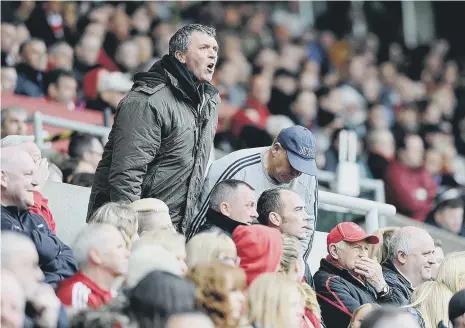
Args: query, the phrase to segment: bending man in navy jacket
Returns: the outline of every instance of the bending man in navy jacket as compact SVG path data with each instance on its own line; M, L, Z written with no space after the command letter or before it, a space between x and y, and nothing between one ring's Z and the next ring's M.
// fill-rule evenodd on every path
M30 155L23 151L19 151L16 147L7 147L2 149L1 160L1 230L7 230L19 232L25 235L31 239L35 245L39 256L39 265L45 276L45 281L55 287L58 282L73 275L77 270L77 266L71 249L66 245L51 231L43 218L39 215L30 213L27 208L34 204L33 193L34 186L37 185L36 178L36 167ZM21 251L18 249L18 256L21 256Z

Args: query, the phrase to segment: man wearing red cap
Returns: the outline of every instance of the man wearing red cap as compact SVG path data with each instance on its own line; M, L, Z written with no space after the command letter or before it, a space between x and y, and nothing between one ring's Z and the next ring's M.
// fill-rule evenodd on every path
M337 225L327 236L327 246L329 255L321 261L320 268L314 276L315 289L322 312L323 319L327 328L347 327L354 311L364 303L389 303L392 295L391 291L384 279L381 266L378 262L368 257L368 245L379 243L378 237L366 234L362 228L353 222L344 222Z

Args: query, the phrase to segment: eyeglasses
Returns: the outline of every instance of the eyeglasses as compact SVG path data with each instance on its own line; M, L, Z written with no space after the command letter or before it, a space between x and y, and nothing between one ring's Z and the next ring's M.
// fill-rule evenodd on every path
M223 254L219 254L217 257L218 260L226 264L230 264L231 263L236 266L239 266L240 264L240 257L237 256L233 257L227 256Z

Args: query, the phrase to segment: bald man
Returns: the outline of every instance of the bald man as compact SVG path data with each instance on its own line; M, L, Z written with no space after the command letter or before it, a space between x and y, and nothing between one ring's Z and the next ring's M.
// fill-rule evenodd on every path
M71 249L66 245L51 231L46 222L40 215L34 214L29 211L29 207L34 205L34 197L33 192L34 188L37 184L37 168L31 156L26 152L22 150L15 149L15 147L2 148L1 160L1 193L0 197L1 203L1 231L13 231L21 233L31 239L35 246L39 257L39 265L45 276L45 282L51 284L54 288L58 282L72 276L77 270L77 266Z
M1 273L1 308L0 315L1 321L0 323L2 327L11 328L21 328L24 326L25 314L25 308L26 300L24 292L21 286L12 273L6 269L2 268Z
M15 278L16 282L20 285L20 289L24 292L23 296L27 305L22 307L22 320L24 323L21 327L68 327L68 322L66 312L56 295L53 289L50 285L43 283L44 275L39 266L39 256L33 242L22 233L10 231L1 231L1 246L2 288L2 327L17 327L7 325L3 320L18 321L17 314L13 317L4 318L3 304L5 295L9 296L8 291L14 292L18 298L17 288L13 286L6 292L3 286L5 277L3 275L3 270L8 270ZM16 300L9 299L8 302L15 302Z
M434 241L427 231L411 226L406 226L395 232L390 241L388 249L388 259L383 265L383 274L387 283L394 292L393 300L395 305L401 306L409 304L409 301L414 289L424 282L432 279L433 275L432 270L435 263L435 248Z
M34 136L30 136L10 135L0 140L1 149L11 149L10 147L14 147L13 149L22 150L28 153L32 158L38 169L38 175L37 184L33 190L34 198L34 205L29 208L30 212L37 214L43 217L46 222L53 233L56 233L56 226L54 218L48 206L48 199L44 197L40 191L49 177L50 173L49 164L47 159L41 157L41 150L34 142ZM61 171L55 166L56 170ZM58 181L62 181L62 177Z

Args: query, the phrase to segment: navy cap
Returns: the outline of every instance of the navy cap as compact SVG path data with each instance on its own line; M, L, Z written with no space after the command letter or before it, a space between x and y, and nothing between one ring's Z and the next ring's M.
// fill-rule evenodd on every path
M311 131L304 127L298 125L281 130L280 134L278 135L277 140L287 152L287 156L291 166L298 171L308 175L317 176L316 155L316 140Z

